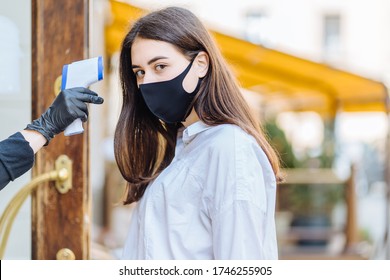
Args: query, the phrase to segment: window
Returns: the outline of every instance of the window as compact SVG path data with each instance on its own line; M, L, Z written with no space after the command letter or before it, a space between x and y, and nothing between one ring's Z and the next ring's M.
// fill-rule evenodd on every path
M323 21L323 52L326 59L335 59L340 58L341 54L341 17L338 15L325 15Z
M246 14L245 27L245 39L253 43L258 44L266 44L269 38L269 33L270 29L268 16L262 11L251 11Z

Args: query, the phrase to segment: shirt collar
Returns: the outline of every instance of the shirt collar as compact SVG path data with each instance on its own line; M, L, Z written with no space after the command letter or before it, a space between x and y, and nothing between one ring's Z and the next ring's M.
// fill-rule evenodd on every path
M182 138L185 145L189 144L196 136L198 134L212 127L206 124L201 121L197 121L186 128L184 129Z

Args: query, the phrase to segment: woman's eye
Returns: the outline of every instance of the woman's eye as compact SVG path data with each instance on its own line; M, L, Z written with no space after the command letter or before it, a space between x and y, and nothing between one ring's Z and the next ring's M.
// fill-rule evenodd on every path
M134 73L137 78L139 78L143 77L144 73L144 71L143 70L139 70L135 72Z
M155 69L159 71L163 70L166 66L166 65L159 64L155 66Z

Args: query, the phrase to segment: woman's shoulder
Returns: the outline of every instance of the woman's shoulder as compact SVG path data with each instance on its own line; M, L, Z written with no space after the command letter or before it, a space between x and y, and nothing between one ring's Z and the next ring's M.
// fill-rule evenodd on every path
M251 144L257 145L257 143L253 136L244 131L241 127L233 124L220 124L213 127L209 129L205 135L205 139L207 144L210 148L226 152L232 151L238 147L245 145L253 145Z

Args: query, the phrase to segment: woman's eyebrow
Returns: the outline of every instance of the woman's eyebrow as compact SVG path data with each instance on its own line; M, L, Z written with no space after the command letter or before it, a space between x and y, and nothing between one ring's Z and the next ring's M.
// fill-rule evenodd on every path
M163 59L168 59L168 57L162 56L157 56L153 58L146 63L149 65L153 63L158 60ZM141 68L140 66L136 65L132 65L133 70L135 68Z
M147 64L149 65L158 60L162 59L166 59L169 57L160 56L156 56L158 57L155 57L150 60L149 60Z

